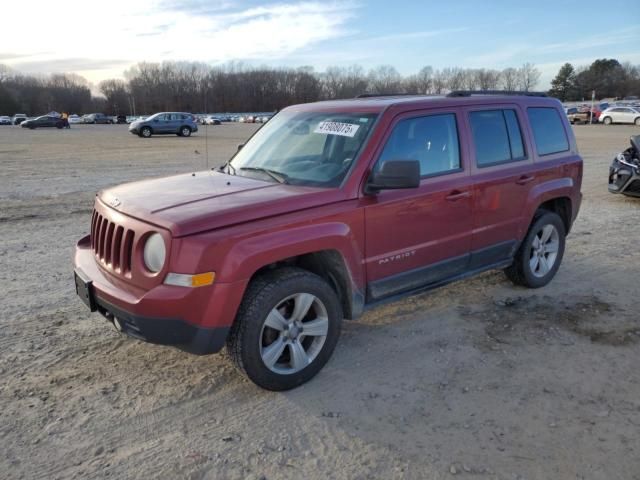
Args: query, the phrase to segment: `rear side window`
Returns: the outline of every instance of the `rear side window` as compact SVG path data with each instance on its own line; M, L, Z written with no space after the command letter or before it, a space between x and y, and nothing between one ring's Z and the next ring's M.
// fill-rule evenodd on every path
M394 128L375 167L379 169L385 161L390 160L410 159L419 161L421 176L431 176L461 169L460 159L458 133L456 125L456 119L454 114L436 114L427 116L401 120Z
M537 107L531 107L527 109L530 123L532 129L538 155L547 155L569 150L569 142L560 116L556 108Z
M479 167L483 167L518 160L525 158L525 152L520 128L515 110L505 109L507 110L497 110L475 111L470 113L470 119L475 149L476 162Z

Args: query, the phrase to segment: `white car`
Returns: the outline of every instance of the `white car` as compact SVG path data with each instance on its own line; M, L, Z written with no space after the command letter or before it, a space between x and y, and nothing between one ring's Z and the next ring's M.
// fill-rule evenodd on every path
M609 125L614 123L633 124L640 126L640 109L630 107L614 106L609 108L608 108L601 113L599 118L599 122Z
M68 117L68 120L69 124L78 124L83 123L83 119L78 115L73 114Z
M0 125L11 125L12 123L11 118L7 116L0 116Z
M221 120L219 118L212 116L208 116L204 118L203 123L206 125L219 125L221 124Z

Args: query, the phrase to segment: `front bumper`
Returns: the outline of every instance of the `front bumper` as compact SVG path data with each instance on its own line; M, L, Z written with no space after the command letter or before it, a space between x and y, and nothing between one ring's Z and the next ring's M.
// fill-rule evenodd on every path
M622 163L616 157L611 164L609 171L609 177L608 190L612 193L621 193L629 196L640 197L640 169L636 167Z
M197 288L188 288L161 284L147 291L141 289L111 276L97 265L88 236L80 240L76 248L74 259L74 269L76 277L76 291L91 310L99 312L125 334L150 343L173 346L188 352L201 355L219 352L224 344L243 292L245 286L234 283L223 283Z

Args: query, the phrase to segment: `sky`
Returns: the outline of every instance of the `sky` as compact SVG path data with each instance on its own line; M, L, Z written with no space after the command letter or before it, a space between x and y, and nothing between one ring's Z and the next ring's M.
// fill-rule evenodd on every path
M578 1L461 1L345 0L303 1L183 0L179 1L85 0L32 0L25 2L9 0L1 2L0 13L4 41L0 45L0 62L21 73L38 74L72 72L80 74L95 84L106 78L122 78L125 70L140 61L184 60L205 62L214 65L235 61L277 67L313 66L319 72L332 65L347 66L356 63L367 69L384 64L393 65L403 75L414 73L427 65L434 67L494 68L517 67L526 62L535 64L542 73L539 88L546 88L562 64L587 65L597 58L612 58L640 65L640 0Z

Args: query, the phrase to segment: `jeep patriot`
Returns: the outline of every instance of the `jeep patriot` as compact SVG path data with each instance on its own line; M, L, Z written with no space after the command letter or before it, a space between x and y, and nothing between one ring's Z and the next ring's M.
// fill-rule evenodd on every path
M515 284L533 288L545 286L555 275L563 257L566 237L578 213L581 200L582 163L570 125L559 101L537 94L455 92L446 96L373 96L292 106L282 110L252 136L225 165L214 170L131 183L103 190L96 196L89 234L77 243L74 260L76 292L92 311L98 311L122 332L144 341L174 346L196 354L217 353L224 345L239 369L260 387L273 390L291 389L311 379L329 359L337 343L343 318L354 319L374 305L433 288L491 269L502 269Z

